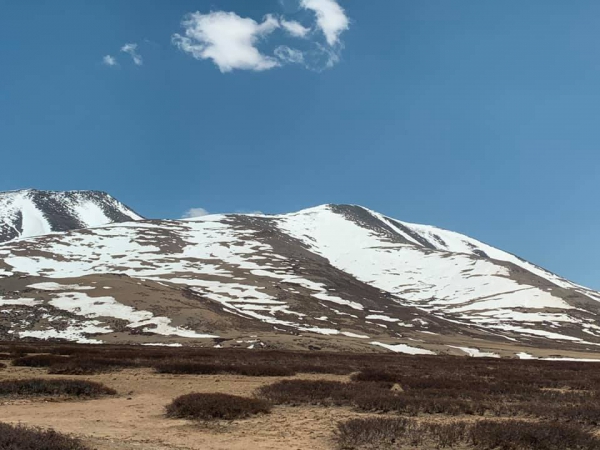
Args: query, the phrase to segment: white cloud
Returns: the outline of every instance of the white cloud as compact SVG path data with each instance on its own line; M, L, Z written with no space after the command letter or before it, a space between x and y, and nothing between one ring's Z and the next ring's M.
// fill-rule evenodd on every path
M280 27L279 21L271 15L267 15L261 24L250 18L243 18L232 12L225 12L219 11L206 14L198 12L190 14L182 24L185 29L185 36L178 34L173 35L173 43L183 51L198 59L211 59L219 68L223 72L229 72L235 69L242 69L260 71L271 69L280 65L279 61L275 58L262 54L256 46L259 40L267 36Z
M274 52L277 57L284 63L295 64L304 64L305 60L303 52L299 50L291 48L287 46L279 46Z
M339 36L349 28L350 22L344 10L336 0L294 0L296 7L312 11L316 17L316 25L314 29L294 20L290 20L270 14L266 15L261 22L240 16L234 12L214 11L206 14L198 12L187 15L182 22L183 34L176 33L172 37L172 43L184 52L199 60L211 60L223 72L238 70L264 71L290 64L299 64L308 69L318 71L333 67L340 59L340 52L344 48ZM291 48L285 41L291 39L303 39L298 44L299 48ZM273 49L267 52L258 48L261 42ZM283 42L271 42L277 39ZM274 33L279 28L282 32ZM312 33L316 29L320 33Z
M348 29L350 24L345 12L343 8L338 4L336 0L301 0L301 7L314 11L317 17L317 25L323 32L329 45L333 46L339 43L339 38L342 32Z
M118 64L116 60L113 56L109 55L105 55L102 60L104 65L114 67L112 66L117 66Z
M132 58L135 64L139 66L143 65L143 61L142 57L137 51L138 45L134 43L126 43L121 49L121 51L126 53L130 55Z
M202 208L191 208L182 215L182 219L187 219L191 218L202 217L210 214L206 209Z
M283 28L291 35L295 37L306 37L309 32L310 32L310 28L305 27L297 21L287 21L282 19L280 23Z

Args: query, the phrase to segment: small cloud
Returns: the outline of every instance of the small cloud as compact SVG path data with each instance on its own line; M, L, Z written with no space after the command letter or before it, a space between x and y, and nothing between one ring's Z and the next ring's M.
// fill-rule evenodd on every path
M304 55L302 51L295 49L293 49L287 46L279 46L274 52L277 57L284 63L293 64L304 64L305 58L304 60Z
M104 65L112 67L117 66L118 64L116 60L113 56L109 55L105 55L102 60Z
M341 33L349 28L350 23L348 18L345 13L344 9L338 4L336 0L301 0L301 6L306 9L312 10L317 15L317 25L321 30L325 36L328 44L332 46L339 44Z
M236 69L259 71L271 69L280 65L279 61L275 58L262 54L256 46L257 42L271 33L280 26L279 22L273 15L267 15L261 23L249 18L243 18L232 12L217 11L206 14L198 12L190 14L182 23L185 30L185 35L175 34L172 38L173 43L183 51L198 59L210 59L216 64L221 72L229 72Z
M280 23L283 28L291 35L295 37L306 37L309 32L310 32L310 28L305 27L297 21L287 21L282 19Z
M182 215L182 219L187 219L201 217L211 214L205 209L203 208L191 208Z
M143 65L143 59L141 55L137 52L138 45L134 43L127 43L121 48L121 52L123 52L129 54L132 58L135 64L139 66Z
M223 73L238 70L264 71L290 64L299 64L308 69L318 71L332 67L339 62L343 44L340 39L341 34L349 28L350 22L344 10L336 0L294 0L296 7L312 11L316 17L316 25L314 29L321 32L313 33L313 29L297 21L290 20L271 14L266 15L261 22L240 16L234 12L214 11L205 14L198 12L188 14L181 23L185 31L181 34L177 33L172 36L172 43L184 52L199 60L211 60ZM304 40L299 44L302 51L284 44L275 42L273 54L266 54L259 49L259 43L269 40L284 39L283 33L273 33L278 29L283 30L289 37ZM289 7L289 2L280 5Z

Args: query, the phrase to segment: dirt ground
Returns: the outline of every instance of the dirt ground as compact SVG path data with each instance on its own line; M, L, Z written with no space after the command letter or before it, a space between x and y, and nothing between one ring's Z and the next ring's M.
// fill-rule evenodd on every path
M163 408L175 397L192 392L214 392L251 396L256 388L281 380L276 377L209 376L197 375L170 375L156 374L150 369L135 369L109 374L82 377L46 375L46 369L10 367L0 371L0 380L31 377L85 379L100 382L118 391L118 397L82 401L37 399L27 400L0 400L0 422L21 424L45 428L49 428L82 438L93 450L128 450L132 449L155 450L173 449L232 450L272 449L301 450L325 450L334 448L332 437L337 422L348 418L365 416L346 408L290 407L275 406L270 414L237 421L206 424L183 420L166 419ZM298 375L297 378L310 379L347 380L346 376L324 375Z

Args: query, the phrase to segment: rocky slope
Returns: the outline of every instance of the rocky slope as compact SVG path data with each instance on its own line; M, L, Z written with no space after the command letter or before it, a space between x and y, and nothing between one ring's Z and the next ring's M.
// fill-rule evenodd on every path
M398 221L355 205L325 205L296 213L276 216L256 215L218 215L183 221L135 221L20 240L0 245L0 339L58 338L81 342L135 342L144 344L306 348L357 350L388 350L418 354L452 353L478 356L549 357L564 356L593 358L600 345L600 293L581 287L514 256L457 233Z
M143 219L139 215L106 193L93 191L76 191L62 192L42 191L30 189L0 193L0 242L57 232L100 226L117 222L123 222Z

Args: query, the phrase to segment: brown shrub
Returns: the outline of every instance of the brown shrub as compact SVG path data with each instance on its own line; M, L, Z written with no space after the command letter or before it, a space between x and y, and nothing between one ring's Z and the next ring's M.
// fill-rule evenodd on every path
M0 381L0 397L26 397L49 396L88 397L92 398L107 395L115 395L116 391L99 383L81 380L47 379L26 379L22 380L6 380Z
M234 365L212 364L192 362L166 362L161 364L155 365L155 369L158 373L173 374L200 374L204 375L223 374L233 374L247 376L291 376L296 373L292 370L282 366L261 364L257 365Z
M8 366L6 364L2 363L0 363L0 370L4 369Z
M38 351L37 347L33 346L25 345L17 345L13 344L8 347L9 352L14 356L12 357L19 356L25 356L23 355L38 353Z
M139 361L110 358L94 357L76 357L72 358L67 358L66 361L57 364L53 364L48 368L48 373L52 374L85 375L99 374L122 370L122 369L132 367L138 367L142 365Z
M344 375L352 373L355 370L350 366L346 365L342 366L334 364L310 364L294 363L290 363L288 366L286 363L285 367L297 373L314 374L331 374Z
M540 418L564 422L573 422L587 425L596 426L600 425L600 405L594 399L583 399L579 402L574 402L560 399L552 402L548 401L530 401L515 405L515 409L524 414Z
M287 404L294 405L311 404L329 406L353 405L357 403L357 399L365 397L375 397L380 398L394 396L390 391L391 383L346 383L337 381L315 380L283 380L274 384L263 386L257 390L258 395L276 404Z
M389 447L401 441L410 445L418 445L422 443L421 435L418 432L419 427L416 421L412 419L402 418L394 418L374 417L376 418L352 419L338 424L335 434L338 445L342 449L373 448L384 448Z
M545 422L537 423L511 420L499 422L489 421L478 421L469 431L469 439L471 444L479 449L520 450L595 450L600 448L600 439L596 438L592 433L570 425L553 422Z
M69 437L52 430L44 430L28 428L20 426L13 426L8 424L0 423L0 450L89 450L80 440Z
M262 387L257 390L258 395L276 404L286 404L297 405L308 404L331 405L341 405L350 404L354 396L354 386L350 384L337 381L311 380L282 380L282 381Z
M343 449L370 449L403 448L407 445L422 448L452 448L456 446L481 450L596 450L600 447L600 440L590 432L572 426L551 422L536 423L513 420L497 422L485 420L470 424L458 421L447 423L418 423L413 419L377 417L373 418L354 419L338 424L336 436L339 447Z
M246 398L227 394L207 393L196 393L181 396L173 400L166 408L167 417L176 418L210 420L219 420L217 419L229 420L238 419L261 413L269 413L271 408L269 403L263 400L250 398Z
M35 355L25 356L13 359L12 364L13 366L24 367L49 367L55 364L64 363L69 359L67 357L55 355L47 354L43 354L41 355Z
M400 380L399 375L391 372L374 369L365 369L360 372L354 375L350 378L354 381L373 382L389 382L394 383Z

